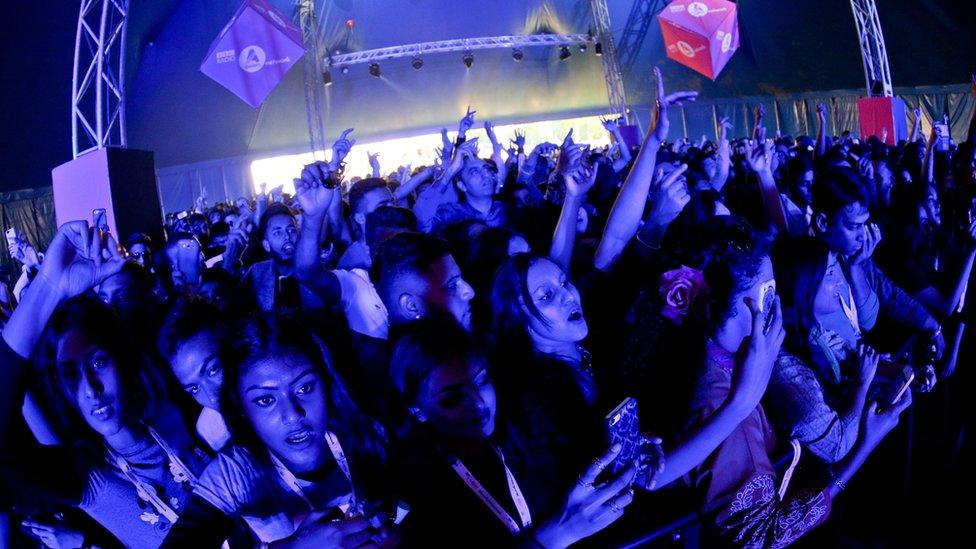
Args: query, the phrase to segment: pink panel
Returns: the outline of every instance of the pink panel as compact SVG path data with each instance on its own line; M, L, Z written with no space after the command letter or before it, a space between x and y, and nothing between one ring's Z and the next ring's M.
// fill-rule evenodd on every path
M114 234L118 234L112 202L108 162L108 148L90 152L52 170L53 187L56 221L59 226L68 221L77 220L86 220L91 223L93 210L97 208L105 208L109 229Z

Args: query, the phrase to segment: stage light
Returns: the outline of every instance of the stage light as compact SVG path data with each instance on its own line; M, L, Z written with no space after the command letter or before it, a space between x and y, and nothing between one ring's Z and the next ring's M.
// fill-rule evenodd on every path
M594 50L595 55L598 56L602 56L603 54L603 50L602 43L600 42L596 42Z
M341 73L345 75L346 74L348 74L349 70L348 66L344 65L340 68Z
M331 86L333 82L331 72L328 68L323 73L323 82L325 86Z
M564 46L560 47L560 52L559 57L560 61L564 61L570 57L572 55L568 47Z
M373 76L379 78L381 75L380 71L380 67L378 63L370 63L369 66L369 73Z
M462 56L462 61L469 70L474 61L474 57L472 53L468 51Z
M418 55L419 56L414 56L411 62L412 67L416 70L420 70L423 66L423 59Z
M512 52L512 56L514 60L514 61L518 62L522 60L524 56L523 51L519 48L514 48Z

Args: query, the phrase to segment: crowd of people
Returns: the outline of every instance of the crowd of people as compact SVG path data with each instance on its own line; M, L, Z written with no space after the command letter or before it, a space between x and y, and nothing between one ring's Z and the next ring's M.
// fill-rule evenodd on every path
M265 547L608 546L639 538L681 512L699 513L704 546L784 547L828 521L835 501L919 395L947 382L966 347L967 289L976 252L976 116L959 146L937 131L920 139L919 112L909 139L891 144L886 136L827 135L824 107L816 137L767 136L762 107L741 139L723 118L714 141L670 140L669 108L696 99L696 92L667 93L658 70L652 126L638 146L628 147L616 120L605 120L613 147L592 147L573 140L529 146L520 132L506 147L485 122L488 144L470 136L476 114L469 110L426 167L382 175L376 156L371 178L344 178L343 161L354 146L349 129L334 143L331 161L308 164L295 181L295 196L273 191L167 215L164 242L142 234L118 235L82 220L64 224L42 255L21 236L9 248L24 269L14 288L2 287L0 454L8 542L61 547ZM622 408L634 428L614 430Z

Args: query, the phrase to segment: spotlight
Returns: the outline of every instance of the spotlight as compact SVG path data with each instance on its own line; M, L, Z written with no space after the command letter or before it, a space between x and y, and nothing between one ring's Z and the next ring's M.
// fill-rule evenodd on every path
M514 60L514 61L518 62L522 60L524 56L523 51L519 48L514 48L512 52L512 56Z
M333 82L331 72L328 68L323 73L323 82L325 86L330 86Z
M560 48L560 52L559 57L560 61L564 61L569 58L572 54L567 46L563 46Z
M462 60L466 67L470 69L474 61L474 59L473 55L469 50L467 53L466 51L462 57Z
M420 70L423 66L423 62L422 58L418 55L414 56L411 62L412 67L416 70Z
M380 68L379 64L374 62L369 64L369 74L375 77L379 78L381 74L380 73Z
M348 74L349 70L348 66L344 65L340 68L341 73L345 75L346 74Z
M602 56L603 54L603 50L602 43L597 41L594 48L594 52L596 56Z
M584 42L579 45L579 50L581 53L585 53L587 50L587 44Z

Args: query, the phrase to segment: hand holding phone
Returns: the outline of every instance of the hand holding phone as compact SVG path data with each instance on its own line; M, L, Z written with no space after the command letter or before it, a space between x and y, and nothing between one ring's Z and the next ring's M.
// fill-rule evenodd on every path
M103 208L97 208L92 211L92 227L97 228L104 232L108 232L109 228L107 223L106 210Z
M639 426L637 400L629 396L606 416L605 421L608 441L612 447L615 443L621 445L621 450L609 468L610 472L615 475L630 465L634 464L639 457L642 438Z
M902 398L908 390L915 378L914 369L910 366L904 366L896 383L893 390L884 398L880 400L878 411L880 413L896 405Z

